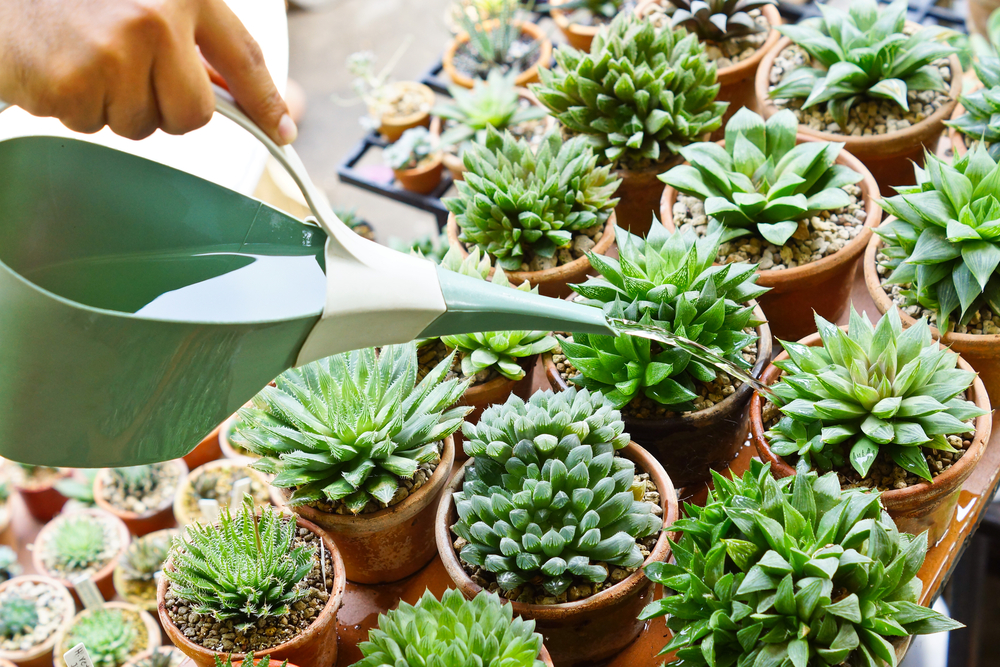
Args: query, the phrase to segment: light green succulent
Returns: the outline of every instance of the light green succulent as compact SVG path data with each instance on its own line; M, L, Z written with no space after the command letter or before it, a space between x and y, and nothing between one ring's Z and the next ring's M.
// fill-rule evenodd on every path
M924 27L909 36L903 32L906 19L907 0L896 0L881 9L875 0L853 0L847 12L825 4L816 4L823 13L822 18L809 19L798 24L778 26L778 30L807 52L823 69L805 66L790 70L770 93L771 98L805 98L803 109L824 103L843 133L848 125L849 112L856 102L872 98L889 100L905 111L909 110L907 92L929 90L946 92L948 88L934 62L957 52L946 40L955 33L940 26ZM960 77L962 72L953 72L951 76Z
M131 581L137 581L154 582L157 573L161 571L172 543L172 535L157 532L139 537L133 540L120 558L119 563L126 578Z
M89 514L82 513L58 519L46 544L46 553L58 567L68 571L82 571L99 562L106 549L105 527L100 520Z
M128 660L145 647L145 628L137 614L128 610L112 608L100 608L87 611L75 620L69 628L62 643L65 651L82 642L86 648L95 667L122 667Z
M351 512L360 513L371 500L389 504L403 479L412 479L421 464L439 460L442 440L458 429L471 407L449 408L462 396L470 381L444 380L452 364L454 353L437 365L420 383L416 383L418 364L415 343L385 347L377 353L373 348L341 354L288 371L277 378L275 387L265 387L239 415L244 422L236 428L232 441L261 457L251 467L275 476L271 483L277 487L295 489L288 502L293 506L324 501L342 501Z
M682 147L719 128L727 103L714 101L720 87L716 81L716 65L708 62L705 48L695 36L681 29L657 31L651 22L638 19L633 12L622 12L608 25L601 28L594 40L589 54L564 46L555 51L559 68L553 71L540 70L541 83L531 86L538 99L572 133L586 137L602 155L602 162L629 168L636 168L664 162Z
M489 126L502 131L520 124L543 118L548 114L546 110L535 105L522 106L515 82L518 73L513 70L505 75L498 69L492 69L485 81L475 80L472 90L453 85L448 89L453 101L436 106L432 112L434 116L453 121L454 125L442 133L440 140L442 146L458 145L470 141L484 142Z
M489 128L484 144L471 144L464 154L465 180L457 183L459 197L446 199L442 202L455 216L460 229L459 240L471 246L477 246L496 260L498 266L507 270L517 270L534 256L552 257L558 249L571 244L573 233L606 223L618 201L612 198L621 181L611 175L609 167L597 167L597 158L583 137L563 141L556 130L546 135L536 153L530 143Z
M981 58L974 66L978 78L985 86L960 98L966 113L952 121L946 121L945 124L956 129L972 141L983 141L988 145L990 156L995 160L1000 161L1000 58Z
M39 621L37 602L33 599L17 596L11 596L0 602L0 636L10 639L27 633L33 630Z
M676 564L652 563L646 567L647 577L676 593L647 605L640 619L668 615L667 625L674 635L662 653L676 651L676 659L693 667L733 667L744 666L819 667L843 665L897 665L893 642L909 635L948 631L964 626L918 603L923 583L916 576L925 558L928 536L900 533L880 505L879 494L841 490L836 474L800 474L778 482L770 474L769 467L752 460L750 470L733 481L712 470L715 483L704 506L686 505L684 516L671 526L682 535L673 546Z
M975 372L956 368L958 355L939 346L932 338L928 324L922 319L904 331L896 309L891 309L874 328L866 315L859 315L852 306L847 333L816 314L815 318L823 347L810 347L799 343L781 342L791 358L774 363L786 373L772 388L784 417L766 433L772 450L780 456L798 455L797 469L801 475L813 467L824 470L843 464L845 457L863 478L880 452L907 471L931 482L931 476L923 448L955 452L945 436L970 432L966 421L987 413L962 397L975 378Z
M543 644L541 635L534 632L535 622L513 617L512 605L502 603L498 596L484 591L467 601L458 589L447 589L439 601L428 589L414 606L402 601L397 608L379 615L378 626L370 631L368 640L358 644L364 658L351 667L414 667L418 665L430 667L542 667L544 663L537 658Z
M681 148L680 153L690 164L675 167L658 178L680 192L704 200L706 213L710 218L709 234L720 232L722 242L743 236L755 234L778 246L784 246L796 231L800 220L811 217L822 211L843 208L851 203L851 198L843 188L861 181L863 176L849 167L835 163L845 144L818 141L796 144L797 120L790 110L779 111L766 121L751 110L744 108L735 114L726 126L724 148L713 142L702 142Z
M911 286L901 292L907 305L917 304L936 313L938 327L943 331L948 329L953 318L964 325L982 308L987 307L1000 315L1000 280L997 269L1000 264L1000 166L980 144L950 165L932 154L926 154L924 170L915 166L917 185L896 188L899 194L881 201L882 208L895 217L875 230L884 240L885 266L892 271L887 279L887 283Z
M751 366L742 356L742 349L756 342L757 336L743 330L758 325L749 302L768 290L756 285L756 266L747 264L712 266L719 246L718 236L696 238L693 232L672 234L654 222L646 239L619 230L619 260L591 255L591 261L600 275L572 288L583 297L583 303L602 308L607 316L655 325L699 343L744 369ZM592 390L600 390L617 409L623 407L640 395L679 411L692 409L698 391L694 381L713 382L717 377L717 370L675 347L657 349L649 339L624 335L575 334L573 340L562 342L562 351L580 374L571 381Z

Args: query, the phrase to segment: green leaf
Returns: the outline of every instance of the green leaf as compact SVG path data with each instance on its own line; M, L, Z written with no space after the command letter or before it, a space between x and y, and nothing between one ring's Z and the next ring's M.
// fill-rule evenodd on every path
M862 436L852 445L850 453L850 461L853 468L860 474L862 478L865 478L878 453L879 449L878 445L867 438Z
M890 446L888 452L895 463L904 469L928 481L932 481L931 474L926 460L922 452L920 447Z
M798 229L798 223L794 221L786 221L773 224L758 224L757 228L762 237L771 243L780 247L784 245Z

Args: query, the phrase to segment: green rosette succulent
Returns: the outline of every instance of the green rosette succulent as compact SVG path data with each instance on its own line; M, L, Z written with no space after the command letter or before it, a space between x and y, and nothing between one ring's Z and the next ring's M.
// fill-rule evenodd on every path
M463 667L475 665L481 667L543 667L543 662L537 658L543 644L541 635L534 632L535 622L513 617L512 605L505 604L494 594L483 591L471 600L466 600L458 589L448 589L439 600L428 590L414 606L402 601L397 608L379 616L378 626L370 631L368 640L358 644L364 658L351 667L382 667L391 665L397 667Z
M462 375L472 377L485 370L494 369L502 376L513 381L521 380L527 373L519 361L554 349L559 343L550 333L535 331L489 331L440 337L445 346L460 353ZM452 247L441 262L441 266L458 273L483 280L489 279L493 284L538 295L538 289L525 282L516 287L512 286L502 268L496 268L490 280L491 264L487 255L480 256L479 248L474 248L464 259L458 248Z
M981 145L950 165L932 154L926 154L924 170L915 166L917 185L895 188L900 194L881 201L882 208L896 218L875 229L884 242L883 252L887 259L883 264L891 271L887 283L911 286L902 292L907 305L919 305L935 313L938 327L943 331L948 329L953 318L963 324L968 323L975 313L985 307L1000 315L1000 282L997 271L1000 260L1000 166Z
M453 101L435 106L431 114L444 119L454 121L454 126L443 132L440 139L441 146L459 145L469 141L485 142L488 128L492 127L501 131L523 123L544 118L547 114L546 110L537 106L522 106L515 83L518 72L513 70L505 75L498 69L492 69L485 82L476 79L471 90L454 85L447 88Z
M583 137L564 141L556 130L546 135L536 153L527 140L517 140L508 132L502 134L489 127L484 144L470 144L463 157L467 170L465 180L457 183L458 197L446 199L442 202L455 216L460 229L459 240L466 244L478 247L495 259L498 266L507 270L517 270L534 256L552 257L558 249L571 243L574 232L605 224L619 200L612 198L621 181L611 175L609 167L597 167L597 158Z
M293 506L324 501L342 501L349 511L359 514L372 500L387 506L396 494L401 480L413 478L420 464L439 460L442 440L458 429L470 407L453 407L470 383L444 379L452 364L454 353L439 363L418 385L416 381L418 366L415 343L381 348L377 355L372 348L341 354L288 371L276 379L276 387L265 387L239 415L243 423L236 425L233 442L260 457L251 467L275 476L272 486L295 489L288 502Z
M654 325L694 341L743 368L751 368L740 352L758 338L743 329L761 324L753 316L753 308L746 304L768 290L756 285L756 265L743 264L712 266L719 246L718 236L697 238L693 232L672 234L655 221L646 239L618 230L619 260L593 255L590 259L600 275L572 288L583 298L582 303L602 308L607 316ZM717 370L675 347L657 350L649 339L624 335L614 336L576 333L572 341L562 342L562 351L580 374L571 380L582 387L601 392L619 410L640 394L675 410L691 410L698 395L695 381L712 382L717 378Z
M681 147L720 127L727 103L714 101L720 88L716 81L716 65L708 61L705 49L696 36L681 29L657 31L651 22L638 19L632 12L622 12L607 26L602 27L593 41L590 54L563 46L556 51L558 70L540 70L541 83L531 87L540 101L570 132L586 137L601 153L604 162L628 168L638 168L663 162L679 151Z
M604 582L610 572L598 562L629 568L639 567L644 560L636 540L656 533L663 526L651 503L637 500L633 492L635 465L628 459L613 454L630 442L619 412L601 393L570 389L562 392L538 391L526 402L513 394L503 405L489 406L476 425L466 422L463 428L465 452L476 461L468 467L461 491L453 494L459 519L451 529L468 543L460 550L460 559L494 574L501 589L508 592L527 582L539 585L553 597L562 594L575 581Z
M758 10L767 5L775 5L777 0L669 0L669 4L677 8L672 15L672 23L675 28L681 27L692 33L698 35L699 39L718 42L734 37L748 35L761 32L761 28L747 12Z
M95 667L122 667L128 660L145 647L145 627L136 613L128 610L112 608L100 608L88 610L72 622L61 643L65 651L81 643L84 644Z
M978 78L984 87L959 98L967 113L952 121L945 121L945 124L957 130L972 141L983 141L988 145L990 156L995 160L1000 161L1000 58L983 58L973 65Z
M907 0L895 0L881 10L875 0L853 0L847 12L825 4L817 4L824 16L792 25L777 26L778 30L807 52L823 69L802 66L790 71L770 93L771 98L805 98L803 109L823 103L842 130L847 127L850 109L857 101L869 98L890 100L905 111L909 110L907 92L930 90L946 92L948 88L934 62L958 52L945 41L955 33L939 26L924 27L909 36L903 32L906 20ZM961 76L961 72L952 72L953 76Z
M852 467L864 478L879 453L884 453L903 469L929 481L933 480L922 448L956 452L945 437L971 431L966 421L987 413L962 397L975 378L975 372L957 368L958 355L939 346L933 339L927 321L922 319L904 331L896 309L889 310L874 327L866 315L859 315L852 307L847 333L816 314L815 318L823 347L811 347L797 343L781 342L791 358L774 363L787 374L771 387L784 417L766 433L772 450L780 456L798 455L797 469L801 475L814 467L824 470L843 465L846 453Z
M778 246L786 244L798 228L798 221L811 217L822 211L843 208L851 203L851 198L843 188L861 181L863 176L849 167L835 163L845 144L818 141L796 144L797 119L790 110L779 111L766 121L751 110L743 108L734 115L726 126L724 148L713 142L702 142L681 148L680 152L689 164L675 167L658 178L680 192L704 200L706 213L710 218L709 234L720 232L722 242L753 233Z
M0 602L0 637L11 639L32 631L38 623L39 619L37 603L35 599L17 596L11 596Z
M715 483L703 507L689 504L672 528L682 536L673 546L676 564L652 563L646 567L646 576L676 593L648 605L639 618L646 619L665 615L674 637L662 652L676 651L676 658L691 667L749 667L753 666L820 667L848 664L874 667L897 664L892 640L912 635L948 631L964 626L918 603L923 583L917 577L927 551L927 536L900 533L880 504L879 494L841 490L836 474L801 474L779 481L770 476L769 468L754 460L744 476L732 481L712 470Z

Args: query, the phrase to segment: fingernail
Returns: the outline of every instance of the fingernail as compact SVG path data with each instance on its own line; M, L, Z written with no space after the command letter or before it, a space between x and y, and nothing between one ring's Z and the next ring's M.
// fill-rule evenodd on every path
M284 114L279 122L278 129L278 134L279 136L285 144L291 144L296 140L298 132L296 124L288 114Z

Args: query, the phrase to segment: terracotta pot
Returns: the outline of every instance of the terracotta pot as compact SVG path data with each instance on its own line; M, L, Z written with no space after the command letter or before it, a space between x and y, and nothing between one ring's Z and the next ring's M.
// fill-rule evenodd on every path
M223 459L210 462L190 472L181 482L173 500L173 513L178 526L185 526L193 523L201 519L201 513L192 513L184 501L192 492L192 483L195 478L207 471L218 470L240 469L249 477L262 485L264 489L269 489L269 477L263 473L248 467L251 460L244 457L240 459ZM262 503L258 502L258 506L269 504L266 500Z
M882 216L882 211L878 204L878 189L875 180L860 160L845 150L839 156L836 163L848 166L864 176L859 184L866 213L864 229L842 249L817 261L790 269L758 271L757 284L772 289L758 299L767 318L774 337L781 340L797 340L815 331L813 311L833 322L848 309L857 263ZM662 193L661 214L664 225L672 232L675 228L672 216L673 206L677 198L677 191L668 185ZM818 140L801 132L797 137L797 143Z
M434 539L434 519L437 502L444 490L453 468L455 447L453 437L445 438L440 462L428 481L418 490L399 503L376 512L354 516L329 513L303 505L289 508L324 529L333 539L343 559L347 578L351 582L365 584L381 584L400 580L422 569L437 554ZM288 496L287 491L272 487L272 499L284 501Z
M180 650L175 647L171 646L169 647L158 647L147 650L137 655L128 661L123 667L136 667L140 661L150 657L156 652L168 652L182 656L182 660L178 665L178 667L188 662L188 660ZM189 663L193 665L195 663Z
M892 186L910 185L916 183L912 163L924 165L924 149L934 152L945 127L943 122L951 117L962 90L962 68L957 56L952 55L950 59L952 78L949 95L951 99L930 116L905 129L878 136L850 136L814 130L800 123L799 133L820 140L846 143L845 149L863 162L870 172L874 174L883 196L891 196L895 194ZM791 40L785 36L763 58L758 68L756 78L756 95L760 112L766 120L780 110L769 97L769 75L776 57L784 49L791 45Z
M147 642L144 651L148 648L157 648L162 644L160 628L155 619L148 613L130 604L123 602L112 601L105 604L104 609L122 609L136 612L140 617L147 633ZM75 616L67 627L59 633L56 641L52 663L54 667L67 667L67 664L63 658L63 654L74 646L66 645L67 633L74 623L83 616L93 613L93 610L84 610Z
M6 662L22 667L50 667L53 663L53 649L59 634L69 625L75 614L75 603L71 594L61 582L50 577L37 575L22 575L0 583L0 592L17 587L21 584L28 583L45 585L55 591L63 609L63 617L56 629L46 640L28 649L12 650L0 650L0 665Z
M583 600L553 605L537 605L510 601L514 614L536 622L536 631L543 635L546 647L559 667L568 667L602 661L618 654L642 633L645 623L637 619L639 613L654 597L654 585L640 568L621 582ZM435 534L441 559L452 580L467 598L471 599L482 590L466 573L454 549L450 527L458 520L452 495L460 489L471 460L454 475L438 507ZM669 560L670 552L666 529L677 519L678 510L674 486L662 467L650 454L632 442L618 453L636 463L638 469L648 473L660 492L664 529L644 564Z
M328 535L322 529L306 519L296 516L295 520L299 528L305 528L321 538L334 563L333 587L326 604L311 625L289 641L271 648L255 652L253 657L258 659L270 654L273 665L275 660L282 661L286 659L296 664L310 666L328 666L336 664L338 649L336 626L336 616L343 598L346 582L343 560L338 549ZM157 599L160 622L170 641L188 656L197 667L215 667L215 656L227 657L226 653L212 651L189 640L177 627L166 610L166 595L169 582L166 577L161 577L158 585ZM164 569L173 568L169 560Z
M119 596L129 603L152 614L157 611L156 589L157 585L155 581L148 581L148 587L149 597L142 597L128 591L129 583L125 577L125 573L119 561L113 571L113 581L115 590ZM151 533L143 537L151 538L161 534L165 537L170 538L176 537L181 535L180 529L170 528Z
M521 27L522 34L526 34L539 42L540 46L537 53L538 57L532 66L517 75L515 85L522 87L539 81L538 70L542 68L548 69L552 61L553 44L538 25L529 22L515 21L513 23ZM470 40L468 32L463 32L450 42L444 54L442 64L445 71L453 83L466 88L473 88L474 79L456 69L454 59L459 48Z
M61 516L56 520L45 525L37 535L32 553L32 561L35 571L41 574L55 578L70 590L76 600L81 602L72 582L48 570L42 557L46 541L51 536L57 521L83 514L87 514L108 519L118 527L120 542L119 552L92 575L92 579L106 601L115 597L115 591L113 581L113 572L120 556L127 548L130 542L130 534L128 528L120 518L113 514L97 508L83 509Z
M220 427L218 436L220 449L225 459L235 461L243 465L247 465L258 458L238 451L233 447L230 439L232 434L237 415L235 413L223 423Z
M966 334L949 332L942 336L937 328L932 327L931 332L933 337L956 352L976 370L985 386L992 404L1000 405L1000 334ZM896 308L905 329L915 323L915 319L896 307L894 303L882 287L876 268L876 256L883 240L875 235L869 243L864 257L864 275L867 288L876 306L882 314Z
M641 170L618 169L613 173L622 180L615 196L620 199L615 210L619 227L635 235L646 237L659 207L664 185L657 177L683 162L683 158L675 155L664 162Z
M1000 7L1000 0L970 0L968 4L968 15L966 19L966 24L969 32L975 32L985 37L988 37L988 20L992 13Z
M736 392L711 408L686 415L660 419L640 419L624 415L625 427L633 440L657 459L677 487L711 481L711 469L721 472L727 470L746 442L750 427L747 405L753 390L749 384L743 384ZM757 328L758 342L758 358L750 374L757 378L771 359L772 341L769 326L765 323ZM561 391L568 387L555 365L551 354L545 354L544 359L546 375L554 390ZM757 307L754 315L759 319L764 319L762 311Z
M567 264L540 271L507 271L506 274L510 282L515 285L528 281L533 287L537 286L541 295L557 298L564 298L573 292L567 285L584 282L587 276L595 273L587 257L583 256ZM617 208L607 220L604 231L596 245L592 248L592 252L606 256L613 245L617 220ZM469 256L465 245L459 241L459 228L455 214L449 213L446 231L450 245L459 247L463 257ZM492 277L494 270L490 270L490 277Z
M917 534L928 530L929 545L935 545L947 531L954 515L962 485L972 472L982 456L990 437L992 421L991 414L976 418L974 439L971 446L961 458L948 469L935 478L933 483L926 482L902 489L893 489L882 493L882 501L900 531ZM795 474L795 469L771 450L764 434L761 397L756 392L751 400L750 413L753 440L760 460L771 464L771 472L779 479ZM983 382L977 377L971 388L971 401L989 413L991 407ZM780 370L772 364L765 371L761 381L770 386L780 378ZM818 332L798 342L812 346L821 346L821 342ZM971 371L969 364L960 357L959 367ZM788 359L787 353L783 352L776 360Z
M438 152L423 163L411 169L393 170L398 186L405 190L425 195L433 192L440 184L443 171L442 153Z
M94 479L94 499L97 507L120 518L128 528L131 534L138 537L152 532L169 528L176 525L173 509L173 500L176 493L171 494L162 501L159 507L152 509L140 514L115 507L104 498L104 490L106 483L105 474L103 470ZM178 487L188 472L188 468L183 459L176 459L170 462L179 470Z
M21 496L30 515L38 522L45 523L49 521L61 511L67 500L54 486L54 482L36 486L23 486L17 482L13 485ZM70 470L60 470L60 478L70 477Z
M566 12L554 7L550 10L550 16L564 36L570 46L584 52L589 52L593 41L599 29L599 25L588 25L572 22ZM561 5L568 0L551 0L551 5Z
M465 421L472 424L477 424L483 412L491 405L504 403L512 393L526 400L531 395L532 389L534 370L539 357L536 355L523 360L522 367L525 371L525 375L521 380L515 381L502 376L496 378L484 384L470 387L456 405L473 406L474 410L465 417ZM455 449L455 461L461 463L468 459L462 446L464 440L461 429L453 434Z
M436 97L432 89L421 83L406 81L392 83L392 85L396 90L417 91L426 100L426 110L407 115L396 116L383 113L378 131L388 142L392 143L399 139L406 130L421 126L426 127L430 126L430 110L435 103Z
M188 454L183 457L183 461L187 465L188 469L194 469L210 461L220 459L222 455L219 443L219 436L221 425L208 435Z

